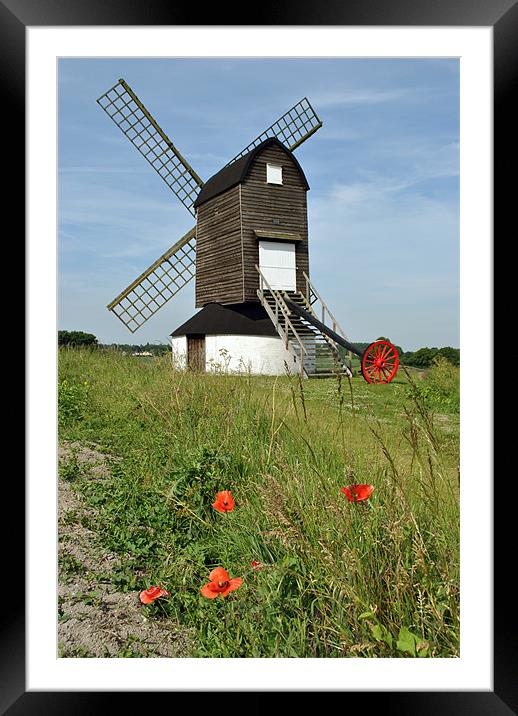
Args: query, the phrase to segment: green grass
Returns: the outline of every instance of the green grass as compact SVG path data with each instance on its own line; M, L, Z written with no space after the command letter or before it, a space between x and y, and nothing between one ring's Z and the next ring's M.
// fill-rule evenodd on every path
M166 357L146 364L115 352L64 349L59 356L60 439L95 443L108 455L115 457L106 481L79 476L76 463L62 473L97 512L91 526L99 534L105 549L121 556L121 566L105 577L120 590L138 590L161 583L172 595L143 608L151 619L173 619L197 630L195 657L453 657L459 654L459 546L457 369L437 367L423 380L408 377L402 370L390 385L368 385L362 378L301 381L296 377L277 378L223 375L198 375L173 371ZM232 576L243 576L243 586L225 599L207 600L198 592L214 566L224 566ZM349 504L339 487L352 483L370 483L376 488L368 503ZM217 490L231 489L236 505L232 513L220 515L210 506ZM252 559L265 565L259 572L250 567Z

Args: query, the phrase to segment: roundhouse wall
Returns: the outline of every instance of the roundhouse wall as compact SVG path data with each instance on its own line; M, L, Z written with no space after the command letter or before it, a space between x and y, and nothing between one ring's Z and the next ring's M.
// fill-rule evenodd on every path
M171 338L172 356L173 367L182 370L187 368L187 337L185 336L176 336Z
M206 336L206 371L249 372L253 374L270 375L283 375L285 371L284 360L288 364L291 372L297 372L299 368L299 362L290 350L286 350L283 342L280 337L272 336L226 335L217 335L213 336Z
M206 335L206 372L223 372L244 373L248 372L261 375L285 375L285 361L291 372L296 373L300 371L300 363L293 353L285 348L284 344L280 337L272 336L228 335ZM173 364L182 370L187 367L187 343L186 336L172 337Z

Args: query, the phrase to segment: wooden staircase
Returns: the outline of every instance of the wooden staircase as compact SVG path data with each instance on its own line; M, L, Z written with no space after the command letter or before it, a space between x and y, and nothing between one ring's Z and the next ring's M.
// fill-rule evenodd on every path
M326 318L326 312L331 316L328 310L310 283L308 277L304 274L307 281L307 295L314 300L312 304L303 293L298 291L278 291L271 288L257 266L260 277L260 287L257 292L260 301L289 350L295 355L299 362L300 372L310 378L330 377L339 373L351 376L352 372L346 361L334 341L323 333L316 327L288 309L284 299L286 297L320 320L322 316L317 316L313 304L319 301L323 304L322 317ZM333 330L337 331L336 321L331 317Z

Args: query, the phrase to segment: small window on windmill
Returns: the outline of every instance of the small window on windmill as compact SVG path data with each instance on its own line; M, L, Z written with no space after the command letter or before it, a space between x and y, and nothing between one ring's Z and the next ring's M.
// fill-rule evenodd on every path
M282 185L282 166L274 165L267 163L267 183L273 184L277 184Z

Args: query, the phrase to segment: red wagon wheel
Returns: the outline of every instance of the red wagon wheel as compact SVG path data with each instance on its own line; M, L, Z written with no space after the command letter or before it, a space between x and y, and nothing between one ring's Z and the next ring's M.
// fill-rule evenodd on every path
M365 350L362 359L361 367L362 373L366 381L370 383L389 383L393 379L397 372L399 363L398 353L394 345L387 341L380 340L373 343Z

